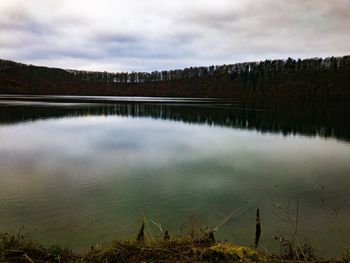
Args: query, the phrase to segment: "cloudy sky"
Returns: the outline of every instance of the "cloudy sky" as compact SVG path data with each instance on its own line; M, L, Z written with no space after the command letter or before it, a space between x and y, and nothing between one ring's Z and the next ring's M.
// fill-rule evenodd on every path
M122 71L128 70L145 71L180 68L191 66L219 64L261 60L268 58L285 58L289 57L299 58L350 54L350 0L192 0L15 0L0 0L0 58L9 59L22 62L56 67L95 70Z

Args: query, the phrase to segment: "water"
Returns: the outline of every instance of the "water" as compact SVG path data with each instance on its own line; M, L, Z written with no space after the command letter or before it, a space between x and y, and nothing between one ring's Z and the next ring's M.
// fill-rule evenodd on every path
M219 227L215 237L246 245L254 244L255 210L260 207L262 219L261 248L278 251L279 243L273 237L295 233L297 202L299 198L297 235L301 240L306 236L321 255L339 255L350 238L350 228L347 221L350 217L350 129L349 125L350 107L345 103L278 102L230 100L139 98L36 96L0 96L0 232L17 230L22 226L36 238L47 244L57 243L69 246L78 251L85 251L92 245L115 239L135 238L143 217L147 217L153 235L160 236L159 230L151 221L158 222L172 234L188 233L189 216L195 214L201 227Z

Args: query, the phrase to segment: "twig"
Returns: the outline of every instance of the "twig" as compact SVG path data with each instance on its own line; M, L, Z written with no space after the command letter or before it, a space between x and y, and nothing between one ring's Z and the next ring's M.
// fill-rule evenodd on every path
M294 238L297 233L298 228L299 214L299 197L297 197L297 202L296 213L295 226L295 230L293 236Z
M24 256L29 262L34 263L36 263L26 254L24 254Z
M260 216L259 209L257 209L256 216L256 225L255 240L255 248L259 247L258 246L259 241L261 233L261 229Z
M170 240L170 236L168 231L166 230L164 234L163 240L165 241L169 241Z
M219 228L225 224L227 222L232 219L238 218L239 216L245 212L253 207L254 207L254 201L250 201L246 206L237 208L233 210L232 211L229 215L224 218L221 222L214 227L212 231L217 232ZM259 195L260 199L261 198L266 194L261 194L263 195Z
M196 216L194 211L190 216L190 233L191 239L194 239L196 230Z
M152 223L157 226L162 233L164 233L164 232L160 223L154 222L156 221L151 220Z
M141 227L137 236L137 239L136 240L140 242L144 242L144 222L143 220Z
M300 262L301 260L301 259L298 252L297 248L294 248L294 252L297 257Z
M152 234L150 227L150 225L148 221L148 220L144 214L144 218L145 226L146 227L148 232L148 236L146 236L149 242L154 242L155 240L155 239Z
M304 260L304 261L308 261L307 260L306 256L300 244L300 242L298 242L298 245L300 250L303 256Z

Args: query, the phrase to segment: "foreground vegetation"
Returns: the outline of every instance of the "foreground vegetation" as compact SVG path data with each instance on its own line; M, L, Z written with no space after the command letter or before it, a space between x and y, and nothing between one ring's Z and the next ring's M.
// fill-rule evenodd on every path
M170 237L168 231L163 231L163 237L156 239L145 232L145 227L143 223L135 241L112 241L102 246L96 245L90 248L88 252L84 254L79 254L74 252L70 249L56 245L48 246L44 246L37 241L31 239L20 233L13 235L6 233L0 235L0 262L69 262L102 262L106 263L113 262L349 262L349 255L344 255L338 259L328 260L323 260L314 256L314 250L306 243L302 243L292 241L282 240L281 254L275 255L269 252L257 249L261 230L259 216L257 216L255 241L254 247L240 246L225 242L219 242L215 240L214 232L203 232L200 238L195 237L192 231L189 236L175 237Z
M3 262L220 262L224 261L229 262L236 261L245 262L278 260L269 255L264 254L252 248L232 245L233 244L211 242L205 239L195 240L177 238L173 240L165 240L149 243L139 241L131 242L124 242L114 241L100 248L96 247L92 247L90 251L84 255L73 253L70 249L57 246L45 247L34 241L14 236L3 236L1 240L0 251L0 261Z
M345 248L343 255L336 259L328 260L324 260L316 256L314 250L307 241L302 241L297 238L298 216L297 214L294 232L291 236L286 235L274 237L280 241L280 253L277 255L265 250L258 250L261 233L261 227L260 212L258 208L256 212L254 245L250 247L237 245L227 242L220 242L215 239L215 233L218 229L218 226L213 229L205 229L199 228L201 234L198 234L198 223L195 214L191 214L188 229L188 235L174 236L170 236L169 232L163 228L161 224L153 221L148 221L145 216L135 241L113 241L101 246L97 244L91 247L89 251L84 254L79 254L74 252L69 248L56 245L48 246L44 246L37 241L35 241L25 234L23 228L16 234L0 233L0 262L27 262L31 263L38 262L58 263L63 262L101 262L105 263L118 262L350 262L350 252ZM152 222L159 230L162 235L156 238L152 235L149 226Z

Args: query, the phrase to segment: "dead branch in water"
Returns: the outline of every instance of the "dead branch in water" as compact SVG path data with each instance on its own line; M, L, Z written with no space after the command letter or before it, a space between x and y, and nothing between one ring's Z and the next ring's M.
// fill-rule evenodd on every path
M140 229L136 240L139 242L144 242L144 223L143 221Z
M189 225L190 231L190 236L192 240L195 238L196 230L196 215L194 211L190 216L190 221Z
M166 230L164 234L163 240L165 241L169 241L170 240L170 236L168 231Z
M256 216L256 225L255 240L255 248L259 247L258 246L259 241L261 233L261 229L260 216L259 209L257 209Z

